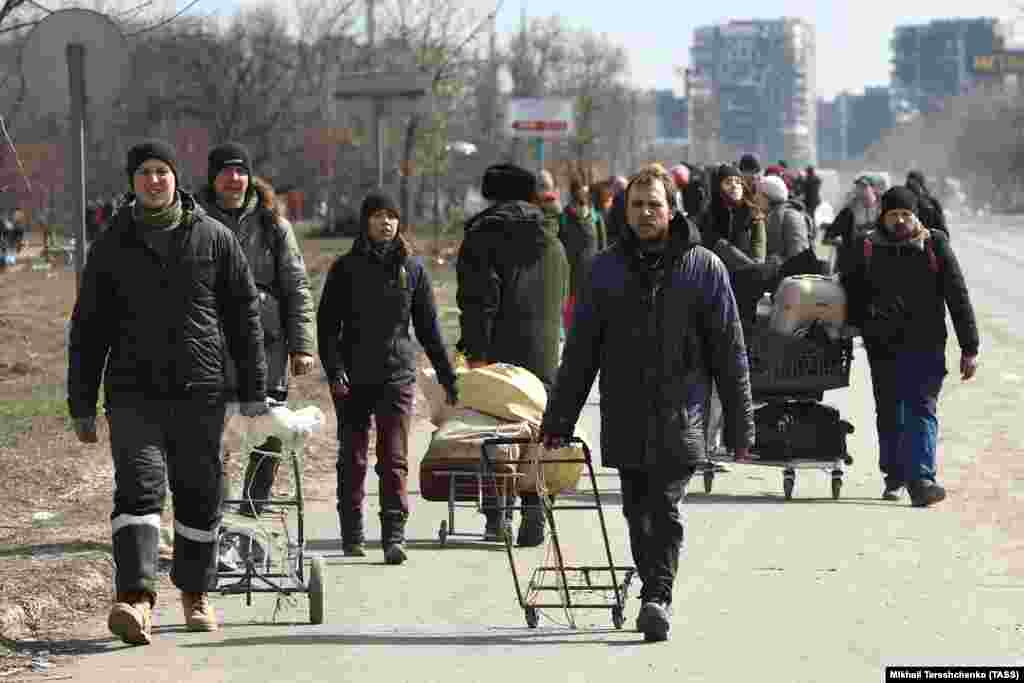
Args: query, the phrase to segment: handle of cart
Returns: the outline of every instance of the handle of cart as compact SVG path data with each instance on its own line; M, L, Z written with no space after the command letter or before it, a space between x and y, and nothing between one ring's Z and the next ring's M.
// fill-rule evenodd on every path
M624 623L624 610L629 585L635 573L635 567L616 565L613 558L590 449L582 438L574 437L566 440L567 445L579 445L583 454L577 458L558 458L558 463L583 463L586 468L594 502L590 505L554 502L546 495L541 496L555 557L555 565L542 565L535 570L524 588L519 579L511 535L505 534L506 550L518 601L530 628L535 628L539 622L538 609L554 608L568 610L592 608L610 609L614 626L620 630ZM566 565L561 539L558 533L555 511L597 511L607 565ZM493 473L497 465L518 465L522 458L497 457L495 447L511 445L536 445L537 439L522 437L485 438L481 446L481 473ZM614 596L614 602L588 603L575 599L575 595L588 592L611 592ZM560 602L538 600L530 597L542 593L557 593ZM595 583L593 576L605 572L610 580L606 583ZM544 579L549 575L554 575L559 585L544 585ZM521 505L510 508L523 510Z

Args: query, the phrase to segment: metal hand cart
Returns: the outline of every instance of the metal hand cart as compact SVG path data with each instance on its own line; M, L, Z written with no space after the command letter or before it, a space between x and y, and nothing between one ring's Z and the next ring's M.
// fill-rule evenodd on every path
M485 473L478 465L470 469L454 468L434 471L433 475L448 478L448 494L447 499L448 517L440 522L438 533L438 541L443 547L449 537L464 537L504 544L506 538L513 538L512 524L505 513L509 508L508 500L512 497L519 474L510 467L501 472L493 471ZM495 503L495 508L503 513L500 538L490 539L480 532L457 532L455 517L456 509L473 509L482 514L485 510L485 491L492 492Z
M635 573L635 567L616 565L613 559L602 506L589 448L583 440L575 437L569 442L582 445L583 457L576 459L558 459L559 463L582 463L586 466L594 501L592 505L569 503L546 503L544 507L554 552L555 565L541 565L535 569L525 587L521 585L514 556L512 534L505 535L506 549L518 601L529 628L536 628L539 622L539 609L610 609L613 624L617 630L623 627L625 619L625 605L629 586ZM566 565L554 512L562 510L597 510L607 564L580 566ZM506 445L527 445L537 443L533 438L496 438L484 440L481 450L481 470L486 474L503 464L515 464L495 457L488 447ZM586 593L602 593L613 597L612 601L587 602L577 598ZM542 596L556 594L559 601L545 600ZM553 576L556 585L548 585L545 580ZM521 505L508 508L523 510Z
M325 617L326 564L324 558L307 553L304 523L303 470L305 435L297 430L282 434L275 434L282 442L281 453L247 447L249 439L243 440L242 455L247 458L249 453L290 463L294 494L288 498L244 499L225 499L225 505L238 505L240 513L225 513L220 533L233 535L238 541L243 568L234 570L218 570L216 591L223 595L246 595L246 606L251 606L253 593L273 593L282 597L304 592L309 598L309 616L311 624L322 624ZM293 539L288 518L291 510L295 512L296 532ZM280 530L269 530L268 523Z
M783 468L783 490L786 501L792 498L798 469L819 469L830 473L832 498L839 499L843 482L844 466L852 465L853 459L846 450L844 437L837 451L824 453L812 458L793 456L793 443L787 435L799 428L800 415L808 405L820 405L825 391L848 387L853 356L852 338L843 338L828 344L806 338L776 333L763 324L745 330L750 370L751 389L756 411L768 406L781 407L781 416L774 428L784 439L783 453L760 456L757 440L751 452L756 459L738 460L722 447L710 454L702 469L705 493L711 494L716 473L715 465L724 462ZM853 433L855 427L841 419L838 426L848 435Z

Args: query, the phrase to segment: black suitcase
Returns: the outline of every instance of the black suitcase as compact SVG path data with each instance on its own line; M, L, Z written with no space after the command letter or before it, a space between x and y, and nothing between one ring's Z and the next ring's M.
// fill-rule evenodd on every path
M754 416L756 433L753 451L762 459L771 461L804 460L831 461L848 458L846 439L855 430L850 423L841 418L838 409L816 402L779 402L767 404L755 410Z

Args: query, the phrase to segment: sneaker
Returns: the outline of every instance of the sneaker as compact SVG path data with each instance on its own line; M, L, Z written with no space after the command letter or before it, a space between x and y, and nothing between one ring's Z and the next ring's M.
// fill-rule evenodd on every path
M927 507L933 504L944 500L946 496L945 488L932 481L928 480L922 480L915 483L916 484L908 488L911 499L911 503L913 507Z
M182 591L181 598L187 628L191 631L200 631L205 632L216 631L219 627L207 592L188 592Z
M655 600L643 603L636 621L637 630L644 634L644 640L648 642L659 642L667 640L670 629L670 606L664 602Z
M366 555L365 548L363 543L352 543L350 544L343 544L343 552L346 557L365 557Z
M904 487L902 484L886 484L883 492L881 496L882 500L891 501L896 501L900 500L902 491Z
M384 552L386 562L391 565L401 565L406 561L407 557L403 543L393 543L386 548Z
M112 634L119 637L126 644L141 645L151 644L152 639L152 604L150 599L145 593L139 592L119 594L116 602L112 605L108 618L108 627Z

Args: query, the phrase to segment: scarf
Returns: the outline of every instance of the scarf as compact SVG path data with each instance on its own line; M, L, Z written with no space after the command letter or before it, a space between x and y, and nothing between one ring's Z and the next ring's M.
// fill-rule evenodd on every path
M165 207L154 209L150 209L142 206L141 202L136 201L133 210L133 216L136 222L149 229L156 230L172 229L180 223L183 215L183 210L180 197L176 192L174 202Z

